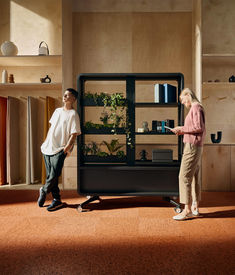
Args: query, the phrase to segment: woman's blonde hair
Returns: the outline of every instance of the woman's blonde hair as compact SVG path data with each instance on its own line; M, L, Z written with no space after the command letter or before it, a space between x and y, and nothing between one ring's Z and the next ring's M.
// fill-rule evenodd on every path
M184 88L180 94L180 97L188 95L191 103L195 103L196 102L202 106L201 102L200 102L194 92L188 88L185 88L185 90Z

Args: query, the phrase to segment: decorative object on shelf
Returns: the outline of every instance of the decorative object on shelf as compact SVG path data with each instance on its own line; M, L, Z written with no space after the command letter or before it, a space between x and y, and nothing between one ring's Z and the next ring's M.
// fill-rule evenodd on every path
M152 162L172 162L173 160L173 150L171 149L153 149L152 152Z
M39 51L38 55L49 55L49 49L47 43L45 41L41 41L43 42L40 42L39 47ZM46 46L46 47L41 45L44 43Z
M143 121L142 126L144 130L144 132L149 132L148 123L147 121Z
M215 138L216 133L215 135L214 133L212 134L211 135L211 139L212 143L220 143L222 138L222 131L217 131L217 138Z
M233 75L229 78L229 82L235 82L235 76Z
M45 78L40 78L41 83L51 83L51 79L47 74Z
M148 154L144 148L142 151L141 149L141 152L139 154L141 158L140 159L141 161L145 161L148 159L146 157Z
M8 80L9 83L15 83L14 80L14 75L12 74L10 74Z
M2 83L7 83L8 81L8 74L7 70L3 70L2 73Z
M214 82L220 82L220 80L219 79L215 79Z
M137 131L139 133L144 133L144 128L138 128Z
M1 44L1 51L4 56L12 56L17 55L18 51L18 48L17 47L13 42L9 41L5 41L5 42Z

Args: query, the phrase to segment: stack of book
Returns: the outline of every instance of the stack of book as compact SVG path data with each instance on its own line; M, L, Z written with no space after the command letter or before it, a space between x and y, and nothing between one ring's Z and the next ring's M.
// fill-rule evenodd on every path
M174 128L174 120L168 119L165 120L160 121L154 120L152 122L152 130L153 132L162 133L167 133L171 132L170 129L164 127L166 126L170 128Z
M154 102L157 103L176 103L177 101L177 89L175 86L165 83L167 84L155 84L154 87Z

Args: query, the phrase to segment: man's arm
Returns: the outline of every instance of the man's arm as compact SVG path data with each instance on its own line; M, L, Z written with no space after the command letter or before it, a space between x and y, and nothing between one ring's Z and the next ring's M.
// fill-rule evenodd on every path
M77 133L74 133L73 135L72 133L65 147L64 148L64 153L68 153L72 148L76 139L77 135Z

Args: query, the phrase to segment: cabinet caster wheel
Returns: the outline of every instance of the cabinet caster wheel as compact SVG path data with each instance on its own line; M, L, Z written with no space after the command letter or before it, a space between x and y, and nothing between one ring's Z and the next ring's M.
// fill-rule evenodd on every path
M182 212L182 209L179 207L175 207L174 209L177 214L178 212L178 214Z
M78 205L77 210L79 213L92 211L90 210L92 209L86 209L81 207L83 206L79 205Z
M81 205L78 205L77 210L79 212L83 212L83 209Z

